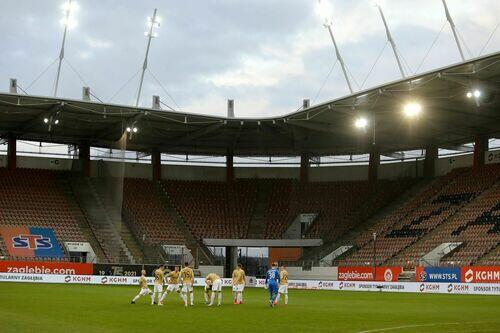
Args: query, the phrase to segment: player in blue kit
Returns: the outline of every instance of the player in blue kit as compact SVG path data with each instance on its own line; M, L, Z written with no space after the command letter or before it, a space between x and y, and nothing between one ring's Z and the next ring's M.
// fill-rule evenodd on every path
M278 294L279 285L280 279L280 274L277 268L278 264L277 263L273 263L270 270L267 271L265 281L265 285L267 289L269 289L270 300L269 301L271 307L274 307L276 298Z

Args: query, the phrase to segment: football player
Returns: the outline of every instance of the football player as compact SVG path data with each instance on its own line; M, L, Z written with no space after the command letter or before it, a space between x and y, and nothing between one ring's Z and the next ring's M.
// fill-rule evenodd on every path
M139 298L143 296L152 294L151 290L149 289L146 277L146 271L144 270L141 271L141 276L138 281L139 282L140 290L139 294L136 295L131 302L131 304L135 304L135 303Z
M281 266L280 267L280 283L278 291L278 294L276 298L275 304L278 304L279 301L281 296L284 295L284 304L287 305L288 301L288 273L286 270L284 265L283 265Z
M179 271L179 267L175 265L174 270L175 271L170 271L166 276L165 278L167 283L167 287L166 290L161 297L160 302L162 305L165 298L170 292L174 291L178 293L180 293L179 294L182 300L182 296L180 294L181 286L179 282L180 273Z
M188 293L189 295L190 301L190 305L193 306L194 304L194 294L193 290L194 278L194 274L193 270L189 267L189 263L185 262L184 267L180 272L180 277L182 285L181 294L182 298L184 301L186 308L188 305Z
M215 294L219 295L218 296L218 306L221 306L222 298L222 281L219 275L218 275L214 273L211 273L206 276L205 283L206 283L205 292L205 300L208 301L208 295L209 291L211 291L210 300L210 304L209 302L208 306L213 306L213 303L215 298Z
M233 288L232 286L233 296L233 304L242 304L243 302L243 293L245 285L245 272L242 268L242 264L238 264L235 270L233 271L232 276L232 280Z
M156 296L158 299L158 305L162 305L160 301L160 298L163 292L164 276L164 265L160 265L154 272L154 288L153 292L151 296L151 305L157 304L155 302Z

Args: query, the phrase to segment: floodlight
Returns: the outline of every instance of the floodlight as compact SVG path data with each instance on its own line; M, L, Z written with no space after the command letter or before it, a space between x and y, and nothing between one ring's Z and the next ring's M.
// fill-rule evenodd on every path
M46 125L49 121L49 119L48 118L44 118L43 120Z
M126 131L130 133L131 132L131 128L129 126L128 128L127 126Z
M133 132L136 133L138 132L138 128L137 127L133 127Z
M79 6L77 2L73 1L66 1L61 7L62 10L64 14L77 12L76 11L79 9Z
M59 123L59 121L57 118L54 123L56 125L60 124Z
M481 90L480 90L476 88L476 89L471 90L467 91L466 96L466 97L470 99L470 98L474 97L475 99L479 99L482 95L482 94Z
M418 116L421 112L422 110L422 106L420 103L416 102L408 102L408 103L404 105L403 110L404 114L408 117L414 117Z
M317 4L315 8L315 12L321 19L325 21L325 25L326 23L327 25L330 20L333 13L333 8L331 4L331 3L326 0L318 0Z
M368 124L368 120L364 117L360 117L355 120L355 127L359 129L365 129Z
M78 22L77 23L76 19L71 16L67 17L69 18L64 18L60 20L61 25L69 27L67 28L70 29L71 29L77 26Z

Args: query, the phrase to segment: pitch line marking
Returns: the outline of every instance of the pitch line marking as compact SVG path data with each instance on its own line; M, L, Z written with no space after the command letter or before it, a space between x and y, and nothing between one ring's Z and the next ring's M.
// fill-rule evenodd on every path
M377 329L361 331L357 332L358 333L368 333L381 332L392 331L402 329L412 328L425 327L445 326L450 325L466 325L473 324L486 323L484 322L451 322L449 323L444 323L426 324L408 325L393 327Z

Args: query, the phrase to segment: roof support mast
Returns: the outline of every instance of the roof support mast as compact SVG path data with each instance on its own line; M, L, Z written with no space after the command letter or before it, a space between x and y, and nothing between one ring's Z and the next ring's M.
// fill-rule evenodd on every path
M449 12L447 4L445 0L442 0L442 1L445 11L446 18L449 23L453 33L453 35L457 45L462 61L465 61L465 59L464 55L456 29L454 22Z
M350 92L352 95L353 91L352 86L346 70L345 64L337 46L336 41L333 34L331 26L332 26L332 22L327 20L325 20L324 27L327 28L331 38L334 48L335 48L336 56L340 64L347 84Z
M76 9L74 4L72 4L72 0L69 0L63 7L63 9L65 17L62 21L64 25L64 30L62 42L59 57L58 67L57 72L56 79L54 87L54 91L53 96L56 97L57 95L61 69L62 62L64 58L65 43L66 41L67 32L70 21L71 12Z
M149 27L149 31L144 33L147 38L148 36L148 41L147 45L146 52L143 64L141 77L138 92L135 107L139 106L144 77L148 62L148 57L152 38L156 37L158 35L153 31L155 27L160 25L160 23L157 17L157 10L155 7L154 12L152 18L149 18L148 21Z
M386 33L387 37L388 40L391 45L392 49L398 65L402 78L405 78L405 74L404 71L399 55L397 51L396 45L393 39L391 34L387 23L381 6L379 4L375 3L375 5L378 9L385 28Z

